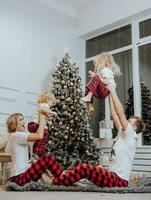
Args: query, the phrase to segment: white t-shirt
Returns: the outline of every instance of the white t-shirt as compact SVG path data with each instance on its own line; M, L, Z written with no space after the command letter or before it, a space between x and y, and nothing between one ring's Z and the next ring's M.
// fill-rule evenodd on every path
M27 138L30 133L26 132L15 132L10 134L8 140L9 138L10 151L12 159L11 166L11 177L14 176L18 175L24 172L31 166L28 156L29 156L28 151L28 143Z
M39 108L49 109L51 107L46 103L40 103L39 106Z
M109 167L110 171L114 172L120 177L128 181L129 179L132 168L133 161L135 154L137 143L137 139L138 137L136 133L133 129L131 125L128 123L126 130L121 133L118 134L118 138L113 148L115 152L115 155L111 162L110 161Z
M104 68L100 70L100 75L102 78L106 78L109 80L109 84L110 83L114 86L116 86L116 83L115 83L113 71L108 67L104 67Z

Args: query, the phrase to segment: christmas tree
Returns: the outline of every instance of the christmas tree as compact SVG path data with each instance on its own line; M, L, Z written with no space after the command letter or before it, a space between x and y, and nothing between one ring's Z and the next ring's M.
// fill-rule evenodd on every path
M151 145L151 94L149 89L147 85L146 86L144 82L141 82L141 89L142 105L142 118L146 125L146 128L144 132L143 133L143 144L146 145ZM126 104L126 110L125 115L126 113L127 118L134 115L134 110L133 93L133 87L132 87L128 90L129 98Z
M98 164L99 158L99 151L96 147L93 141L92 131L90 127L88 118L87 113L87 108L80 100L81 96L82 98L81 80L78 67L74 64L72 62L68 54L66 54L61 61L56 67L55 71L52 75L49 89L53 92L57 100L57 102L53 109L57 113L57 117L49 118L48 121L49 131L49 135L47 147L47 151L55 156L65 169L71 168L76 164L84 162L94 164Z

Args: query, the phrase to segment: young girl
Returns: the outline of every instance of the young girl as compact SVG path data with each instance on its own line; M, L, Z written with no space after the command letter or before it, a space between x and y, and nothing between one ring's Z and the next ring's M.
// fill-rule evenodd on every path
M115 63L113 56L109 53L108 52L104 52L96 56L94 60L95 70L94 72L90 71L89 71L91 79L89 81L86 86L86 96L80 99L84 102L87 103L89 103L89 108L88 113L91 118L92 115L94 110L93 103L93 96L97 97L99 99L104 99L108 96L109 92L105 84L105 81L107 84L110 83L115 87L116 87L116 84L114 78L115 75L119 76L121 74L119 66ZM106 82L107 80L108 82L108 83Z
M50 92L46 91L39 95L38 100L39 105L38 106L40 110L41 108L46 111L49 115L57 115L57 113L50 110L53 105L55 105L56 101L55 95ZM45 154L46 152L46 145L48 138L48 128L46 125L44 129L44 134L42 139L34 142L33 148L33 152L36 157L36 155L40 156ZM33 118L31 122L28 123L28 128L29 132L33 133L36 132L39 126L39 116L37 113Z
M34 163L32 165L28 157L28 143L40 140L43 138L44 130L46 122L46 117L47 117L49 113L45 109L41 108L40 110L39 108L39 126L36 132L34 133L30 133L26 131L25 130L25 124L23 115L20 113L16 113L9 116L7 122L7 126L9 134L9 138L11 157L12 155L11 172L11 181L15 182L20 185L23 185L31 181L36 181L41 178L42 174L47 170L49 170L55 177L60 175L62 173L62 169L61 167L53 156L46 154L38 158L38 160Z

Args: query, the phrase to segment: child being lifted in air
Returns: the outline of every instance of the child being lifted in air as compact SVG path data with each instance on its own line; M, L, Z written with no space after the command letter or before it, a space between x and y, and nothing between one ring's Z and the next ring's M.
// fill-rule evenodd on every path
M50 109L56 104L56 99L53 93L51 92L45 91L41 93L38 98L38 110L41 109L48 114L48 116L55 116L58 114ZM48 139L48 126L47 124L44 128L44 132L43 137L42 139L34 142L33 148L33 152L36 157L36 155L40 156L46 154L46 146ZM28 123L28 131L32 133L34 133L38 130L39 124L39 115L37 112L32 119L32 121ZM46 120L47 122L47 117Z
M113 57L110 53L106 52L103 52L96 56L93 61L95 66L95 68L94 72L90 71L89 70L90 77L91 77L89 81L86 85L86 96L80 99L84 102L87 103L88 103L88 116L91 118L93 114L94 110L93 101L93 96L94 96L99 99L104 99L108 96L109 92L106 86L106 84L112 84L112 86L116 87L116 82L115 84L114 76L119 76L121 75L120 68L115 62Z

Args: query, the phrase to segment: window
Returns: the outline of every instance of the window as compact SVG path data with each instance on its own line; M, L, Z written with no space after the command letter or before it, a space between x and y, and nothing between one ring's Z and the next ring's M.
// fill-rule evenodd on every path
M96 37L86 41L86 58L92 57L100 53L101 52L105 51L109 51L113 50L127 46L131 44L131 25L127 25L127 26L122 27L118 29L112 31Z
M143 144L146 145L151 145L151 108L151 43L149 44L144 45L140 47L139 48L139 57L140 73L141 87L142 105L142 117L144 121L146 124L146 131L144 131L143 136Z
M121 69L122 74L121 76L116 78L117 87L116 90L119 98L121 102L124 107L124 108L126 112L126 105L127 101L129 98L128 92L129 88L131 88L133 83L131 82L133 81L132 74L132 51L131 49L129 50L115 54L114 57L114 58L116 62L120 67L120 71ZM117 130L115 129L113 129L113 137L116 137L117 133ZM133 108L133 105L132 106Z
M96 37L86 41L86 57L88 58L94 56L103 51L109 51L121 48L127 46L131 44L131 25L128 25L112 31ZM114 55L115 60L120 67L123 74L122 76L117 78L117 85L118 85L117 89L117 93L118 93L123 104L124 105L125 105L127 97L127 93L128 89L132 86L132 50L128 50ZM101 100L101 101L95 98L94 99L95 111L92 121L91 119L91 124L94 131L94 136L97 137L99 136L99 122L105 119L105 100ZM88 80L88 71L90 70L94 71L94 65L92 61L88 61L90 62L86 62L86 83Z
M142 117L148 128L144 134L142 134L142 138L140 139L140 143L142 142L143 145L151 145L151 77L151 18L144 21L138 23L138 21L133 21L133 23L114 30L103 34L93 38L86 41L85 52L86 50L86 76L88 79L88 70L93 70L94 66L91 58L104 51L112 51L115 61L120 67L121 71L124 74L120 77L116 77L117 89L116 87L117 93L127 113L131 114L140 115L142 110ZM93 128L95 133L95 137L99 135L99 121L103 120L107 114L107 112L105 109L105 102L95 100L96 112L94 117L92 121ZM140 93L140 84L141 86L141 98L136 98ZM132 37L132 29L133 29L135 33ZM114 137L117 132L113 131ZM132 66L132 61L133 59L134 66ZM134 100L133 93L135 96L135 103ZM140 99L142 99L142 108L141 103ZM133 38L133 44L131 43ZM127 101L131 99L133 101ZM133 76L134 78L135 81L133 81ZM129 89L129 94L127 93ZM141 81L141 84L138 83ZM136 36L139 35L139 37Z
M117 93L120 99L123 106L124 106L124 108L128 98L129 98L128 94L128 90L131 86L132 87L133 76L132 69L132 49L113 55L116 62L120 67L120 71L121 69L122 74L121 76L116 78L117 88L116 87Z
M142 22L139 23L139 30L140 38L145 38L143 37L151 36L151 19L147 19L149 20L146 20Z
M139 48L139 56L140 72L140 78L142 82L143 80L151 91L151 44L146 44L148 45L144 45L140 47Z

